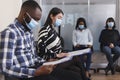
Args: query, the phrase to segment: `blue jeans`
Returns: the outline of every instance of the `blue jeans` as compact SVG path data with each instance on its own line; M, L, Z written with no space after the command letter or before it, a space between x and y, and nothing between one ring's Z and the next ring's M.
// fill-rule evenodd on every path
M102 47L104 54L105 52L106 57L108 61L108 66L111 67L112 67L115 61L119 58L120 54L120 47L118 46L113 47L115 48L111 48L108 46L103 46L103 49ZM114 54L114 56L111 55Z

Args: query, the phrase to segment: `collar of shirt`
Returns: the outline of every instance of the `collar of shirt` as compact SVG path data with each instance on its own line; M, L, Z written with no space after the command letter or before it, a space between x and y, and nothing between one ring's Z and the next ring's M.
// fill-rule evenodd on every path
M79 29L76 31L83 32L87 29L79 30Z
M18 27L20 29L24 31L27 32L27 31L29 32L32 33L32 31L31 30L28 30L17 19L14 20L14 23L15 23L16 27ZM19 27L18 26L19 26Z

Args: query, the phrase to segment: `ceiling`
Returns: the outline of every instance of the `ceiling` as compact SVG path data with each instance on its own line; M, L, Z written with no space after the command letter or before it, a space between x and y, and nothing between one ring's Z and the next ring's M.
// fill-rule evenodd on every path
M88 1L90 1L91 4L115 4L116 2L116 0L46 0L41 1L44 3L42 4L69 4L67 5L71 4L69 5L76 4L88 4Z

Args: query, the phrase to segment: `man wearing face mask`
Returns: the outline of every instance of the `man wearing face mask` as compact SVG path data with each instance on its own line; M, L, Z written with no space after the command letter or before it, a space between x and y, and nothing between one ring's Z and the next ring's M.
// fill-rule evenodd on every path
M55 66L53 65L47 65L49 66L42 65L43 61L43 59L37 56L36 53L37 52L35 48L33 35L32 30L33 29L38 26L38 21L39 21L41 17L41 13L42 11L38 3L33 0L27 0L29 1L25 1L22 5L21 10L19 15L12 24L11 24L4 30L0 33L0 68L3 74L7 76L8 80L14 80L13 77L16 78L23 80L80 80L81 79L76 79L76 76L71 78L71 79L64 77L61 79L62 78L60 77L65 75L63 74L60 75L59 73L63 73L63 71L61 70L55 69ZM65 73L68 74L70 73ZM54 72L53 70L54 68Z
M40 20L41 16L41 11L42 11L39 5L34 1L27 1L22 4L21 10L19 15L12 24L11 24L4 30L0 33L0 67L3 73L4 74L10 77L9 80L11 79L11 75L13 77L19 78L18 77L22 79L23 80L38 80L38 77L40 79L39 80L46 80L44 79L51 80L55 80L51 77L47 75L46 77L40 75L44 75L49 74L51 73L54 66L50 65L51 66L41 66L42 62L41 63L41 58L38 57L37 58L35 49L33 36L32 29L38 26L38 21ZM38 65L35 64L37 63ZM39 77L37 76L41 76ZM27 79L24 79L25 78Z
M30 21L28 23L26 19L27 18L23 18L24 21L27 27L27 29L28 27L30 31L31 30L38 26L39 23L30 16L28 12L26 12L26 14Z
M101 47L100 45L101 49L105 54L108 61L108 66L106 68L105 72L106 76L107 74L111 69L111 74L115 74L114 68L115 66L114 62L119 58L120 54L120 46L119 48L120 42L120 37L119 32L114 28L116 27L114 19L111 17L107 19L105 29L101 31L100 38L99 36L99 41L101 45ZM112 53L114 53L114 55L112 58Z

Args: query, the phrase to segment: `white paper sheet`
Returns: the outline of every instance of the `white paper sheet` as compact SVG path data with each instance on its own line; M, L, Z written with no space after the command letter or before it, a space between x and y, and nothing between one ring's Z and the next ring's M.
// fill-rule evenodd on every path
M84 54L89 53L91 49L89 48L86 49L74 51L68 53L70 57L73 56L71 57L76 56Z
M90 48L86 49L80 50L69 52L68 54L70 55L66 57L58 60L56 61L46 62L42 64L44 65L54 65L58 64L71 60L73 56L76 56L88 53L89 51L90 53Z
M67 57L60 59L56 61L48 62L43 63L43 65L54 65L62 63L72 59L72 57Z

